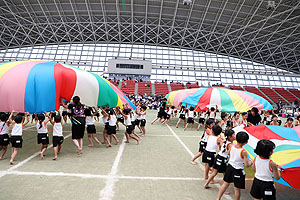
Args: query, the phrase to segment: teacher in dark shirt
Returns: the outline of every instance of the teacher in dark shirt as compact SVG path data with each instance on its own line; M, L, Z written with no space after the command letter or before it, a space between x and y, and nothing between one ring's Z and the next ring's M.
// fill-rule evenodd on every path
M258 109L255 107L253 107L248 113L247 125L250 126L254 126L259 124L261 120L261 118L258 112Z

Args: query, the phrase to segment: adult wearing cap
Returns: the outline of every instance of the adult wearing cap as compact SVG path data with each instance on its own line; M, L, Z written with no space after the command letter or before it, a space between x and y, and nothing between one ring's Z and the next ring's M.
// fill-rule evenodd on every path
M71 112L72 132L72 138L73 142L77 148L78 150L78 155L82 154L83 143L83 139L85 127L85 123L84 106L80 101L80 97L78 96L74 96L72 100L72 103L67 104L67 103L62 101L62 106L65 108L69 109Z

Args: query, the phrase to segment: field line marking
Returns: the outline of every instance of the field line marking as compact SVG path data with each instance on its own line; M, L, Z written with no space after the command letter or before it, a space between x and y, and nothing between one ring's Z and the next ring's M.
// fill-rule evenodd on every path
M2 173L0 173L0 178L6 175L8 171L9 172L12 171L20 167L28 162L40 154L40 150L39 152L37 152L32 155L24 160L13 166L8 169ZM64 137L66 139L71 136L71 133L69 134L68 135ZM53 144L49 145L47 149L48 149L53 147Z
M122 142L120 146L116 157L110 172L107 176L106 183L105 187L100 191L100 200L109 200L113 199L114 195L114 190L115 184L118 180L117 176L118 166L120 162L125 146L125 142L126 138L124 134L124 136Z
M194 155L191 151L184 143L177 135L169 125L167 125L167 126L175 137L181 144L191 156L193 159ZM222 195L227 199L229 200L233 200L231 196L229 195L224 195L226 194ZM205 167L200 163L199 165L202 170L204 171L205 169ZM220 188L220 184L214 184L219 188Z

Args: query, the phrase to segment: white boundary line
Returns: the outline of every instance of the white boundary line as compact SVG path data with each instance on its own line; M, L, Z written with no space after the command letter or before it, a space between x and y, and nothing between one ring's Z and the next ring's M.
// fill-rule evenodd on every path
M181 144L191 156L193 159L194 155L191 151L183 142L177 135L169 125L167 125L167 126L174 136ZM224 195L226 194L222 195L227 199L229 200L233 200L231 196L229 195ZM202 164L199 164L199 165L202 171L203 170L204 172L205 168ZM214 184L218 187L216 188L220 188L220 184Z
M32 155L26 159L11 167L5 171L4 170L1 174L0 172L0 178L4 176L9 172L14 170L25 164L40 154L40 150L39 152L37 152ZM68 135L64 137L66 139L72 135L70 134L68 134ZM49 145L47 149L48 149L53 147L53 144Z
M110 172L107 176L106 180L106 184L104 188L100 191L100 200L109 200L113 199L114 195L114 190L115 184L118 180L117 175L116 177L118 170L118 166L125 147L125 142L126 138L124 134L124 136L122 142L119 148L118 153L116 157Z

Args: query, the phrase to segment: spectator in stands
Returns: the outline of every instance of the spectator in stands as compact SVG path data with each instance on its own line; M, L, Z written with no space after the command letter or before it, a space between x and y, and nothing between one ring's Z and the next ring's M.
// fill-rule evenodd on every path
M276 104L277 104L277 108L278 114L279 112L282 107L282 103L280 98Z
M255 107L253 107L248 113L248 117L247 121L248 126L253 126L258 125L261 121L261 117L260 117L258 109Z

